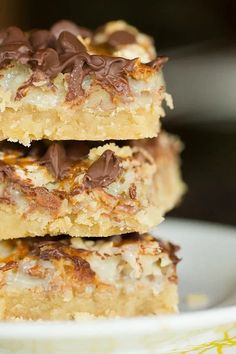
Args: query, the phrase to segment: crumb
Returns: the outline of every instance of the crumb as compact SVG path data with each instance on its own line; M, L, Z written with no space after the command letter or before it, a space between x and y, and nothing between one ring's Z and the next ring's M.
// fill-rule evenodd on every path
M188 294L186 297L185 301L189 309L204 309L208 306L209 302L209 298L206 294L202 293L195 293L193 294Z

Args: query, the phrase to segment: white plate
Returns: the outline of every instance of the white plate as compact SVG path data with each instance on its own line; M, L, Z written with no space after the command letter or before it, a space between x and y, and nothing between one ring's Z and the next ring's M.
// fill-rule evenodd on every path
M179 254L183 259L179 266L181 306L182 311L180 315L171 316L105 320L92 320L88 321L55 323L55 322L0 323L0 354L7 354L11 353L22 354L32 353L37 354L110 354L151 354L188 353L236 353L236 229L207 223L171 219L166 221L154 231L154 234L170 240L180 245L182 249ZM199 301L196 305L205 307L200 311L190 311L187 300L192 298L192 294L198 294Z

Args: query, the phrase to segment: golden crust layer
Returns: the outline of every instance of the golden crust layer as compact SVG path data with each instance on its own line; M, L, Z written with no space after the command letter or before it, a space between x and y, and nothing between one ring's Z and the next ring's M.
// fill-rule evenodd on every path
M29 238L0 242L0 300L1 306L0 319L7 319L60 320L75 319L86 316L101 316L105 317L159 314L176 312L178 300L177 289L176 264L178 260L175 254L176 246L154 239L151 235L141 235L134 234L124 238L118 236L106 239L88 239L60 237L55 242L53 238Z
M115 109L108 114L98 108L97 113L76 108L72 108L71 112L61 109L56 108L45 111L35 111L33 107L28 107L15 111L9 108L4 113L0 113L0 140L7 139L14 142L19 142L27 146L34 140L48 139L51 140L97 140L101 141L108 140L140 139L144 137L152 137L156 136L160 129L160 122L156 113L151 111L146 113L141 107L133 112L129 112L124 110Z
M13 172L6 172L2 176L2 181L0 185L0 238L4 239L40 235L56 235L64 233L73 236L107 236L124 233L135 232L145 232L162 221L164 214L178 202L184 191L184 186L180 176L179 163L179 144L175 138L162 133L159 138L153 140L155 155L151 155L146 148L125 146L119 147L113 143L90 149L88 157L81 160L72 165L63 181L55 178L46 167L41 165L32 157L17 157L8 153L2 153L2 160L9 166L14 168ZM99 186L88 189L84 185L84 177L89 168L109 148L120 160L120 172L112 183L104 187Z

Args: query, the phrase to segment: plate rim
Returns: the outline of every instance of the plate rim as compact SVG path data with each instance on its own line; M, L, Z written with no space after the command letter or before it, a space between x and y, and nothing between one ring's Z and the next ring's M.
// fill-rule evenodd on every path
M9 321L0 323L0 338L33 338L41 339L52 338L63 339L67 338L96 337L106 337L113 334L125 336L137 336L137 332L142 333L142 335L155 333L162 330L175 331L191 330L202 329L200 330L225 325L232 323L236 323L236 306L230 306L226 308L213 309L202 311L192 312L181 314L171 315L130 318L80 320L74 321L23 321L11 322Z

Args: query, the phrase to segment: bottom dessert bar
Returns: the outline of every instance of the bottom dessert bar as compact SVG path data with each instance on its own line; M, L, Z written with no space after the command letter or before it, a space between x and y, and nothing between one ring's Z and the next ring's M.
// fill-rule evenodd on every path
M116 236L105 238L71 238L67 236L49 237L24 238L13 240L1 241L0 246L0 319L12 320L16 319L35 320L63 320L78 319L82 317L106 317L160 314L177 312L177 302L178 304L176 266L178 259L175 253L178 248L170 243L159 240L148 234L140 235L135 233L123 236Z

